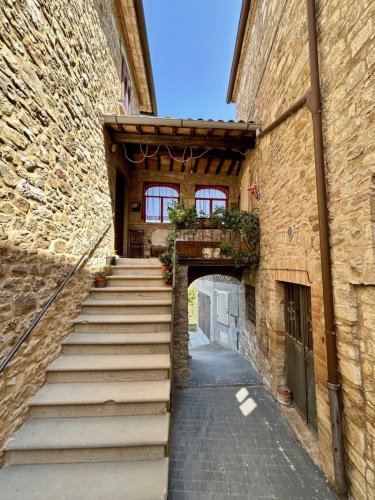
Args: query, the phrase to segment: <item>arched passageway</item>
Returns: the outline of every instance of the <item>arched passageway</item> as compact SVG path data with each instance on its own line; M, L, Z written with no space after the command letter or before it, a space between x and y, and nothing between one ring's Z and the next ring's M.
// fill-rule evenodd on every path
M180 265L178 270L174 295L173 344L173 351L172 356L175 381L179 383L188 380L190 373L189 345L198 344L210 344L237 350L238 346L239 289L241 285L241 278L242 270L233 266L226 266ZM189 329L189 285L196 283L196 307L197 311L195 324L191 319Z

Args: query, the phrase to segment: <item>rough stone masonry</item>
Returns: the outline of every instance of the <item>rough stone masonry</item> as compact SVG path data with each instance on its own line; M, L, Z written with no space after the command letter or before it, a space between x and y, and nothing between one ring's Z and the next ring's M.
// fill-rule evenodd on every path
M3 358L70 269L105 225L112 213L115 168L122 160L109 151L109 140L103 133L102 113L117 113L120 94L121 56L127 57L114 1L95 1L91 2L54 0L48 2L37 0L3 0L0 6L0 175L1 183L0 206L0 351ZM77 314L79 305L88 293L92 280L90 271L106 253L114 235L109 232L84 270L75 276L27 343L0 379L0 448L26 418L25 400L43 384L45 367L58 355L61 341L71 330L72 321ZM133 89L132 109L136 114L139 110L137 91Z
M355 499L375 498L375 493L375 266L375 140L375 98L374 74L375 60L374 27L375 3L370 1L346 2L317 0L318 26L326 165L332 254L335 309L340 371L344 400L345 438L347 469L350 493ZM284 382L285 368L284 282L311 286L315 375L318 417L318 441L323 469L332 478L331 434L326 381L327 377L317 209L311 115L306 106L258 141L256 149L248 153L246 168L242 170L242 208L258 207L261 223L261 266L259 272L246 276L244 281L256 287L257 327L248 322L242 309L240 350L254 361L267 385L275 392L276 384ZM239 119L252 119L266 127L298 99L310 89L305 1L285 0L280 2L252 1L233 97ZM257 184L261 195L258 201L244 193L251 184ZM288 226L293 228L292 234L288 236Z

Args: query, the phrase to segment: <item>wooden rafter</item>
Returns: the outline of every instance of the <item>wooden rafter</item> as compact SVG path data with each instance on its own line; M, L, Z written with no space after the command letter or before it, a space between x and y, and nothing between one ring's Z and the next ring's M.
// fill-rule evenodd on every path
M169 164L169 171L171 172L173 171L173 167L174 161L172 157L170 155Z
M206 166L204 172L206 174L208 173L212 162L212 158L209 158L207 161Z
M230 164L227 171L226 175L230 176L234 167L238 160L239 161L241 160L233 159Z
M161 156L159 153L157 156L157 170L160 171L161 169Z
M201 137L195 136L196 137L182 136L160 135L145 134L141 136L123 133L114 133L114 139L118 142L130 143L134 144L178 146L182 147L186 146L210 148L218 148L239 149L249 147L252 142L250 138L240 141L236 140L236 138Z
M242 160L239 160L236 173L236 176L238 176L240 172L242 164Z
M220 160L218 165L217 166L215 173L216 175L220 174L222 167L226 159L225 157L222 157Z

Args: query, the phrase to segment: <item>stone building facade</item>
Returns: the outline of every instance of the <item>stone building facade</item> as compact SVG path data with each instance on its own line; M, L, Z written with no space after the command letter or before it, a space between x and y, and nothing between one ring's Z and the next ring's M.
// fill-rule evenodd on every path
M139 13L133 0L95 0L91 2L53 0L49 2L6 0L0 5L0 172L1 188L0 211L0 319L1 325L0 346L1 362L33 318L112 216L116 178L119 171L124 170L124 159L120 150L114 153L108 133L103 130L103 113L156 113L150 69L147 65L148 50L140 30ZM71 331L72 322L92 284L92 271L103 259L113 245L113 227L102 240L84 268L75 275L0 379L0 448L26 418L25 402L43 383L46 367L59 353L62 341Z
M374 24L375 5L370 1L345 2L317 0L318 39L322 94L322 105L333 275L335 314L340 377L342 382L346 462L350 493L355 499L375 498L374 366L375 318L375 250L374 209L375 205L374 134L374 65L375 61ZM248 152L247 161L241 173L241 208L258 208L261 222L261 265L258 272L244 274L244 283L255 287L257 320L254 326L246 317L242 300L240 351L254 361L268 387L275 393L277 384L285 382L285 283L307 286L311 293L313 344L317 414L318 443L321 465L329 477L333 477L330 422L328 400L319 232L311 113L306 105L257 141L256 149ZM264 129L310 89L310 76L306 12L305 2L290 0L276 2L268 1L251 2L231 99L236 103L238 119L260 121ZM258 200L246 189L256 184L260 196Z

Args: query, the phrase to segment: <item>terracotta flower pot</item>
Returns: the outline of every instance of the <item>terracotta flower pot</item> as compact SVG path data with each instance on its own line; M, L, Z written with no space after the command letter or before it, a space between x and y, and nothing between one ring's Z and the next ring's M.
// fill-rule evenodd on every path
M162 272L163 273L168 270L168 266L166 264L162 264L161 266Z
M101 288L106 287L106 277L96 277L95 280L95 287L97 288Z

